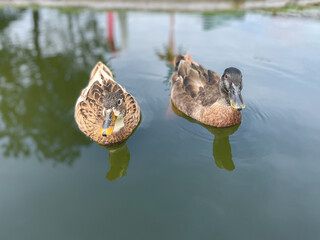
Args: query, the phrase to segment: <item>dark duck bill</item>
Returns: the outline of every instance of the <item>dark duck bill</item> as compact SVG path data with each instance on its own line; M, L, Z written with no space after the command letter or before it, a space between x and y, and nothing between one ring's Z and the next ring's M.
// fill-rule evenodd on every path
M242 97L241 92L240 86L235 86L233 83L232 86L228 94L230 100L230 104L232 108L239 110L241 110L245 108L245 104Z
M113 111L114 110L110 110L105 112L105 119L102 125L102 126L99 131L101 136L108 136L112 134L114 130L116 119L116 117Z

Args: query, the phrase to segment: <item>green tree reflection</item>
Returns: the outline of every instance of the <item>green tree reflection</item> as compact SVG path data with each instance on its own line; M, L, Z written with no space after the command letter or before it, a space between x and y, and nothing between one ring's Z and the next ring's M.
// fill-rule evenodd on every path
M9 8L8 9L4 9L0 10L0 32L8 26L12 21L16 20L21 17L22 13L26 10L22 9L19 9Z
M80 17L79 13L75 14L55 12L59 17L56 23L51 25L46 23L41 25L41 21L51 21L44 18L41 11L35 11L26 10L25 14L29 15L33 20L30 31L26 37L18 38L13 34L9 24L0 31L0 105L1 109L0 118L0 142L4 156L36 156L39 160L52 159L57 162L64 162L70 165L78 155L81 146L89 145L90 141L77 128L73 118L74 104L81 90L87 83L92 66L99 60L106 62L105 54L110 50L105 38L104 32L98 25L98 20L93 13L84 14ZM0 20L5 12L0 9Z
M179 116L184 118L191 122L199 124L204 127L215 136L213 142L213 156L216 164L219 168L231 171L235 169L235 166L232 159L231 146L229 140L229 136L236 132L239 127L241 123L237 125L231 127L225 128L217 128L206 125L203 124L189 117L182 112L177 109L171 102L171 105L174 113Z
M245 11L239 11L231 10L233 11L225 12L206 12L202 14L203 28L205 30L211 30L229 23L233 20L239 20L244 19L245 15ZM238 9L240 3L241 6L241 1L234 1L234 9Z

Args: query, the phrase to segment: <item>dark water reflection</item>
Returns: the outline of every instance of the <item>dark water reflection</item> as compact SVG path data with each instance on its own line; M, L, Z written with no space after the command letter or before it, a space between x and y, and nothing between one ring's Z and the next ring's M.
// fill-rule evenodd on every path
M113 181L118 178L126 175L126 172L129 164L130 158L130 152L126 144L127 143L125 143L115 147L104 147L109 150L109 168L110 168L106 175L106 178L111 181Z
M319 172L320 116L317 105L320 88L320 21L316 18L278 17L275 13L263 12L208 13L109 12L82 10L72 11L53 9L1 9L0 14L0 234L0 239L210 239L315 239L319 236L320 182ZM207 127L185 118L171 107L169 80L173 70L172 61L175 53L192 53L193 59L221 74L228 65L238 67L244 74L243 97L246 103L241 124L232 128L220 129ZM111 68L117 81L137 98L143 117L140 126L125 144L111 149L105 149L94 143L79 131L74 121L74 106L81 89L87 84L90 72L97 61L103 61Z
M236 132L239 127L242 124L240 123L237 125L231 127L225 128L217 128L206 125L199 122L189 117L175 107L171 101L172 111L173 109L174 113L181 117L182 117L193 123L195 123L199 124L205 128L211 133L214 135L213 145L213 149L212 151L215 162L218 167L226 170L231 171L235 169L235 166L233 161L232 158L231 146L229 140L229 136Z
M81 25L79 15L65 15L66 27L56 31L53 37L61 42L61 51L54 54L43 53L40 43L40 37L47 38L52 37L52 29L44 29L41 33L38 24L42 20L38 10L34 10L31 15L32 20L30 36L30 44L17 43L2 31L0 39L2 49L0 55L1 86L0 91L1 99L0 106L2 110L1 117L3 124L0 134L0 138L5 140L3 146L5 156L35 156L40 160L52 159L56 161L71 164L75 158L79 156L79 148L91 143L77 130L76 125L71 121L73 114L74 100L88 80L88 74L98 58L107 63L107 59L102 56L104 52L113 51L106 42L103 34L97 28L97 22L92 13L85 18L86 25ZM4 25L8 25L20 15L20 11L10 11L9 16L0 22ZM3 15L7 15L5 10Z

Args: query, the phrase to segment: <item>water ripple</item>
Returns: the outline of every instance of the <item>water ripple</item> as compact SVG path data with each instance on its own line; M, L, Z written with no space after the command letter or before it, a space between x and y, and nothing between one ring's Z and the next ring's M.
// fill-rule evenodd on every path
M214 136L198 124L188 123L184 123L186 124L182 124L178 125L179 129L181 129L186 135L196 139L202 141L209 143L212 143L213 139Z

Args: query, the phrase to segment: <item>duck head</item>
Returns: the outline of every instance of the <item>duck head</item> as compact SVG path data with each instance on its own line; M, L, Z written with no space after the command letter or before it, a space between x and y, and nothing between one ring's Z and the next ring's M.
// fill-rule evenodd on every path
M108 136L115 132L119 131L124 125L124 118L126 114L126 107L124 101L124 96L122 93L116 92L108 92L103 98L103 112L104 120L99 132L101 136Z
M227 95L228 102L232 108L239 110L245 109L245 105L241 95L241 91L243 86L242 79L242 74L240 70L236 68L232 67L226 68L221 78L220 85L220 90Z

